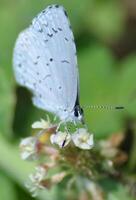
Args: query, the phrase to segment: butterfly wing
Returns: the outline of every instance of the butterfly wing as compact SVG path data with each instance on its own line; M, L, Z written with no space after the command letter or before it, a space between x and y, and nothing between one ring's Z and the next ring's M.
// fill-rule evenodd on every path
M77 81L78 73L77 64L76 49L74 39L66 12L62 6L54 5L48 7L39 14L32 22L29 28L28 28L20 34L16 42L13 61L15 74L17 81L20 85L24 86L31 90L33 94L33 103L38 107L51 112L57 113L59 109L65 109L71 111L74 107L77 95L77 89L78 85Z

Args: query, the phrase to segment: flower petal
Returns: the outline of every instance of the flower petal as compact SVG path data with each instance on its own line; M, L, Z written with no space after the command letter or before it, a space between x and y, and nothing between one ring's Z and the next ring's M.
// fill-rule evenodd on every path
M94 143L93 140L93 134L90 134L85 128L81 128L79 129L72 135L72 139L75 145L76 146L82 149L90 149L92 148Z
M60 146L58 147L62 147L60 148L67 146L71 139L71 135L69 133L65 132L62 132L60 131L56 133L51 135L50 140L52 144L56 144Z
M47 121L43 119L39 120L41 121L37 121L32 124L32 128L35 129L49 129L47 128L51 127L52 123L51 125L49 118Z
M32 194L33 197L36 197L40 189L44 189L45 188L42 184L42 180L43 182L46 178L47 172L44 166L38 166L35 168L35 172L34 173L29 175L29 181L30 182L26 183L26 186Z
M37 146L36 148L37 139L34 137L28 137L26 138L21 140L20 146L21 154L21 158L24 160L35 160L37 157Z

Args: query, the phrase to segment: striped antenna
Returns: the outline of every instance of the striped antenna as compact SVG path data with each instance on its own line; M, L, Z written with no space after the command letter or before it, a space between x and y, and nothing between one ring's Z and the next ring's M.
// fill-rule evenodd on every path
M121 110L125 108L124 106L118 106L104 105L92 105L88 106L83 106L83 108L87 109L85 108L95 109L99 109L112 110Z

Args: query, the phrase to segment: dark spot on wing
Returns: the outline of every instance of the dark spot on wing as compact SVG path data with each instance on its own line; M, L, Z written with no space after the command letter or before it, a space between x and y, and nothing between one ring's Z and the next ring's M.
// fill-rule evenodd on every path
M47 74L43 79L44 80L49 77L51 77L51 74Z
M48 39L45 39L44 42L47 43L48 41Z
M59 89L62 89L61 85L60 87L59 85Z
M54 35L52 34L47 33L47 36L52 37Z
M60 61L63 63L68 63L69 65L69 61L65 60Z
M34 62L34 65L37 65L38 64L38 59L41 57L39 55L36 57L37 61Z
M46 11L46 9L41 12L43 13L47 12Z
M62 30L59 26L58 29L59 31L63 31Z
M65 40L68 41L69 41L68 38L65 37Z
M64 13L67 18L68 18L68 16L66 10L64 8Z
M51 9L52 7L52 5L47 8Z
M35 63L34 61L34 65L37 65L38 64L37 60Z
M50 58L50 62L54 61L53 60L53 58Z
M49 63L46 63L47 66L49 66Z
M36 83L33 83L33 86L36 87Z
M55 33L59 32L53 28L52 29L54 32Z
M41 29L38 30L41 34L43 31L42 27Z
M59 8L59 5L57 4L54 6L57 8Z
M38 75L39 75L39 72L35 73Z
M20 64L19 62L18 67L21 68L22 66L21 62Z
M69 28L72 30L71 24L70 26L69 24Z

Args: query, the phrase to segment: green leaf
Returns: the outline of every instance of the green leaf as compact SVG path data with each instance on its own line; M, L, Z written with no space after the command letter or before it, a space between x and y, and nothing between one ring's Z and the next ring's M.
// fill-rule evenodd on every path
M119 184L116 184L117 187L116 190L112 191L107 194L107 199L105 200L121 200L119 199L128 200L134 200L129 194L126 188L124 188L126 187Z
M90 7L89 4L87 9L86 7L86 13L88 13L88 15L86 18L86 19L88 26L92 32L93 32L101 39L108 40L112 39L112 40L116 39L120 36L124 29L125 21L125 9L122 9L122 6L120 2L116 0L112 1L109 1L105 0L101 1L97 0L98 1L93 1L90 3Z
M102 180L101 179L100 183L105 193L105 200L122 200L120 199L127 200L134 200L129 193L127 187L126 187L117 181L113 179L107 178L106 178Z
M116 61L109 50L106 48L102 46L98 45L94 45L80 53L79 57L80 71L80 79L81 97L81 101L83 106L85 107L89 105L116 105L120 104L121 100L120 102L118 98L119 95L117 91L118 85L117 73L115 70ZM92 109L86 108L85 111L85 115L87 122L88 126L89 126L91 131L94 133L96 137L104 137L122 129L122 121L121 117L120 112L114 110L110 110Z
M13 200L17 200L17 197L15 188L12 181L5 175L1 173L0 174L0 198L3 200L9 200L7 199Z
M3 68L1 66L0 71L0 120L0 131L7 135L7 136L11 136L12 132L11 132L13 116L14 102L13 85L11 81L7 78L6 73L5 73Z
M121 69L120 73L118 75L118 79L119 83L118 86L118 90L120 101L124 101L126 105L126 110L128 115L132 117L136 117L136 86L135 82L136 66L136 55L134 54L129 56L120 63Z

